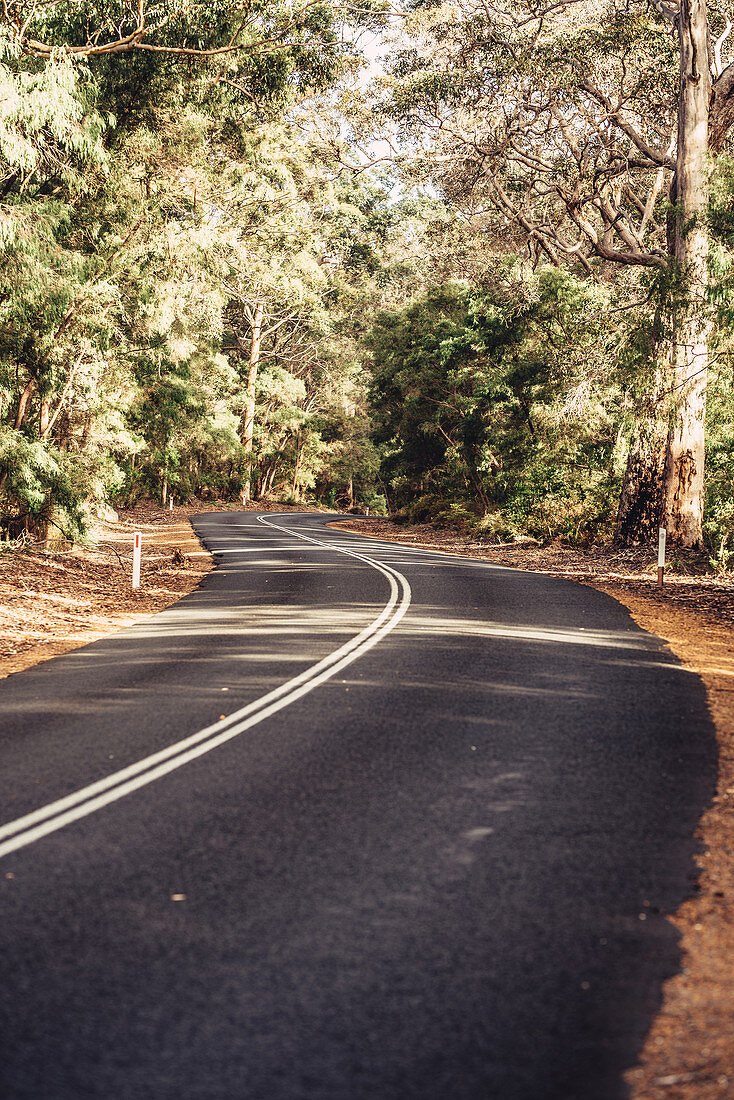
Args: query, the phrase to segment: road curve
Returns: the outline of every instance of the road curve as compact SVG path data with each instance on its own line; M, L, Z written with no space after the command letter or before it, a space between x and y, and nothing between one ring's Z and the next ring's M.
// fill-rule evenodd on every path
M713 794L717 752L702 685L609 598L576 584L329 530L321 514L211 513L195 520L218 565L195 592L156 617L0 683L0 950L0 1095L5 1100L170 1100L619 1100L666 979L681 966L675 931L666 919L691 889L694 826Z

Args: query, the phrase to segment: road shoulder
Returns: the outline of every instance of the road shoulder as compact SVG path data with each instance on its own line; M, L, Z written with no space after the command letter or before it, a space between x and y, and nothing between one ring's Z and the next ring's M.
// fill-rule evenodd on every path
M0 557L0 679L89 643L158 612L192 591L212 568L212 557L195 536L190 521L191 510L184 507L169 509L148 505L123 512L96 527L92 545L48 548L29 546L20 551L4 550ZM141 585L137 590L131 587L133 535L140 530L142 537Z

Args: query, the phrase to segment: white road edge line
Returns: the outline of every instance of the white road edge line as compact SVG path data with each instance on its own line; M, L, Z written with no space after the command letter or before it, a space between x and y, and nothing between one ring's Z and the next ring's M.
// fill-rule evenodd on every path
M225 718L172 745L67 796L0 827L0 858L20 849L136 791L232 739L301 698L334 676L376 645L397 626L407 611L411 600L411 591L407 579L397 571L376 562L368 556L328 544L277 525L258 517L260 521L287 534L359 560L383 574L390 583L390 596L381 613L355 637L296 677Z

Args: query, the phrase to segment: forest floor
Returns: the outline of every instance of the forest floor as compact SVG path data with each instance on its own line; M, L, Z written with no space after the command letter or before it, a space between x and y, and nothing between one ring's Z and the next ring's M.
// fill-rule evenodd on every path
M666 983L662 1007L653 1024L638 1066L627 1074L631 1100L714 1100L734 1094L734 711L734 577L703 574L699 558L680 555L662 590L656 588L656 552L650 549L615 551L605 548L574 550L559 546L541 547L532 543L495 545L425 526L402 527L383 519L349 516L338 524L358 533L574 579L608 593L627 607L638 625L666 640L672 652L704 680L719 742L720 762L718 793L699 824L700 874L691 897L669 919L679 933L682 961L680 972ZM194 535L188 519L197 510L181 506L171 511L152 504L121 512L117 518L99 526L95 546L44 550L33 546L0 552L0 679L103 636L165 608L194 588L211 568L211 560ZM131 590L132 535L141 530L144 550L141 588Z

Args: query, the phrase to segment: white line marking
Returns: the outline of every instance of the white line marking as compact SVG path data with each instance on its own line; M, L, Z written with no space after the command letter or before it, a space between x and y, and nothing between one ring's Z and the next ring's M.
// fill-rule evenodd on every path
M334 546L334 551L361 561L383 574L390 584L390 596L381 613L366 627L346 643L311 667L267 694L221 720L176 743L90 785L0 827L0 858L28 845L136 791L232 739L306 695L341 671L375 646L398 625L410 606L411 591L407 580L402 574L364 555ZM315 543L319 540L293 532L294 537ZM290 534L287 528L261 520L267 525ZM319 543L323 548L332 549L327 543Z

